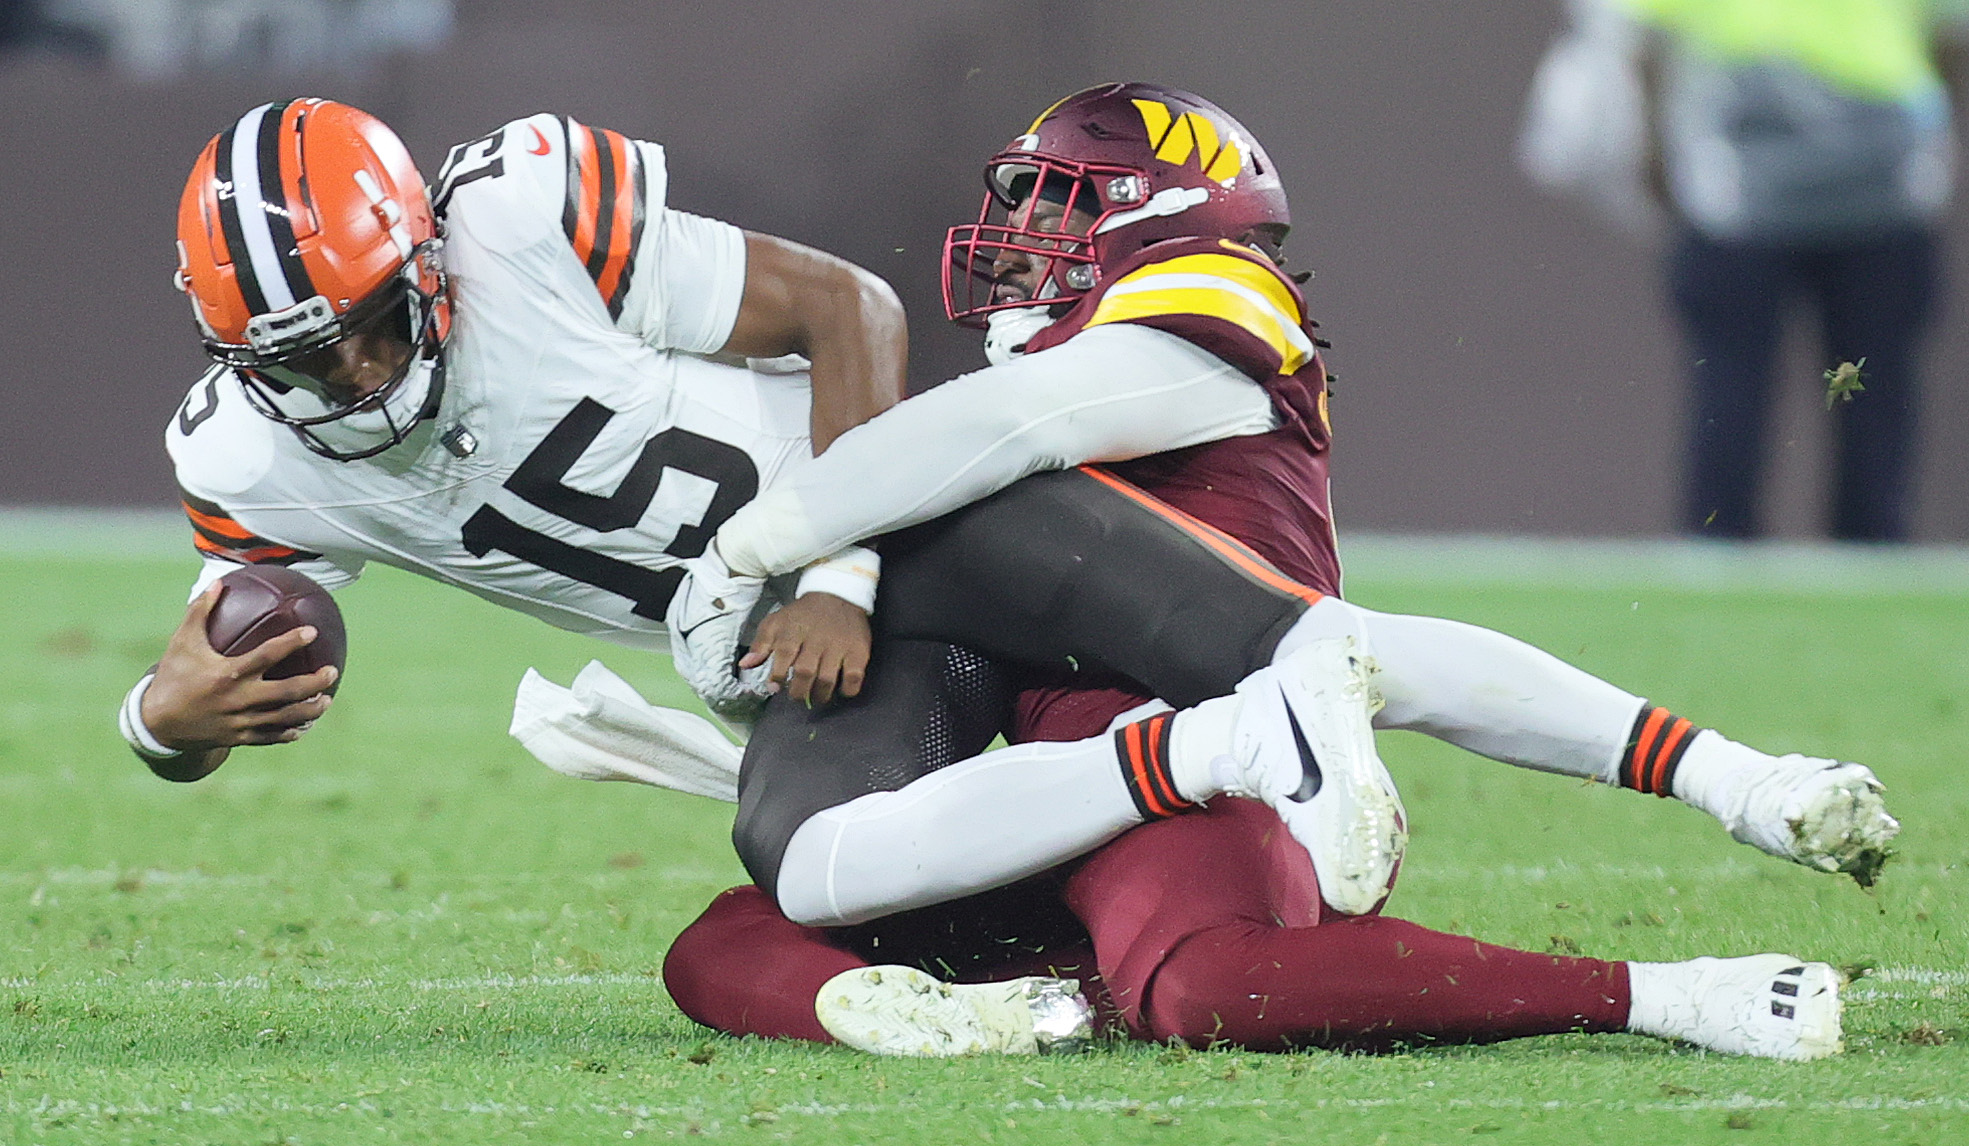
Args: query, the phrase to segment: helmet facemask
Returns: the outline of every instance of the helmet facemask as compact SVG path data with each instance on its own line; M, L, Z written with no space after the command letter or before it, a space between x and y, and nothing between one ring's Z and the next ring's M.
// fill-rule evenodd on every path
M1051 106L986 167L986 196L976 222L948 231L943 289L948 316L973 327L1015 308L1041 308L1053 317L1094 289L1121 263L1146 247L1172 239L1215 238L1248 246L1280 262L1277 246L1291 223L1283 187L1268 157L1246 129L1221 109L1190 93L1150 83L1108 83L1073 94ZM1025 203L1060 198L1077 217L1068 239L1033 226L1022 216L1039 217ZM1019 274L1021 291L1005 291L1007 257L1046 262L1044 282L1035 287L1031 269Z
M293 308L298 333L287 338L256 338L246 345L206 341L208 355L235 369L248 400L259 414L291 428L311 451L333 460L350 461L374 456L405 440L436 399L442 351L443 274L434 270L438 239L420 244L395 275L369 297L337 318L318 297ZM347 344L358 343L361 358L386 372L382 381L359 391L349 378Z
M1093 239L1106 220L1144 196L1147 185L1134 170L1066 162L1012 150L995 157L986 169L986 192L977 223L952 227L947 234L944 291L947 313L955 322L982 328L991 315L1016 308L1044 307L1056 314L1091 291L1100 279ZM1004 289L1007 269L1020 263L1045 269L1038 287L1022 297Z

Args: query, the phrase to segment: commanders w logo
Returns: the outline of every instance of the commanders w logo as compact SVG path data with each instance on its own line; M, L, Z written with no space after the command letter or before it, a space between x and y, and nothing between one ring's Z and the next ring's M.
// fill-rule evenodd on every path
M1157 158L1178 165L1188 163L1192 156L1207 178L1229 186L1243 168L1243 149L1235 136L1220 141L1218 131L1208 118L1197 112L1185 112L1180 117L1174 116L1168 106L1159 101L1133 98L1131 102L1140 113Z

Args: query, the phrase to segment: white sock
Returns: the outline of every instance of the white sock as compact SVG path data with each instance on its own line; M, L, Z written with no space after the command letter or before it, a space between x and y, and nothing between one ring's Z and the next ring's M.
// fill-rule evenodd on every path
M1171 733L1170 756L1170 776L1179 796L1193 802L1200 802L1222 793L1229 775L1231 738L1240 697L1232 695L1207 700L1176 715Z
M1727 779L1742 768L1763 765L1771 760L1770 755L1728 739L1713 730L1703 730L1693 739L1676 768L1671 787L1675 797L1720 819L1729 819L1736 811Z
M1699 972L1693 963L1661 963L1627 962L1630 991L1630 1011L1626 1025L1627 1031L1664 1038L1687 1038L1696 1028L1696 1014L1692 996Z

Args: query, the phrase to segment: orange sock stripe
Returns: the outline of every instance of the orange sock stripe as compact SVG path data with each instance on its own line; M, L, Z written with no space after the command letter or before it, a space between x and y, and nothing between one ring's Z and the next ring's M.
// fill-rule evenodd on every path
M1667 798L1672 795L1674 773L1699 728L1686 718L1680 718L1661 706L1646 706L1637 716L1618 770L1618 781L1621 786Z
M1195 805L1178 795L1169 770L1168 748L1173 714L1165 713L1124 726L1115 733L1116 749L1125 783L1138 810L1146 820L1165 819Z
M1148 788L1147 763L1142 747L1142 731L1139 724L1130 724L1117 732L1117 750L1123 764L1124 778L1139 812L1147 819L1167 818L1167 810L1156 803Z
M1681 748L1689 737L1693 728L1692 722L1684 718L1676 718L1661 741L1651 768L1651 790L1662 796L1670 795L1670 781L1673 763L1679 762Z
M1323 593L1292 580L1238 540L1208 524L1164 502L1143 490L1096 466L1082 465L1079 470L1121 493L1190 535L1251 578L1282 593L1302 599L1310 605L1322 599Z
M1174 783L1172 770L1171 745L1174 713L1162 713L1142 721L1150 768L1149 775L1156 788L1160 802L1174 811L1182 811L1194 806L1193 802L1181 797Z

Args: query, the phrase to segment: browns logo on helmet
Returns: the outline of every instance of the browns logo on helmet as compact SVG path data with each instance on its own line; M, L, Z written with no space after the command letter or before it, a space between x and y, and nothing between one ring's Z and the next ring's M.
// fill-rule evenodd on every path
M257 106L208 143L193 167L179 205L177 286L189 296L209 356L234 370L258 412L293 429L311 450L339 461L371 456L403 440L440 396L442 347L452 321L446 283L437 257L442 241L424 182L402 141L380 121L353 107L323 99L300 99ZM352 386L345 361L358 347L375 365L365 385Z
M985 166L986 194L976 223L950 228L945 245L944 299L950 319L979 326L987 315L1010 308L1071 302L1090 291L1101 279L1101 270L1154 242L1181 237L1217 237L1252 245L1274 258L1291 222L1284 189L1271 161L1251 133L1217 106L1191 93L1148 83L1110 83L1081 91L1058 102ZM994 299L991 265L1007 250L1051 261L1046 289L1028 298ZM1027 227L1028 203L1041 198L1064 204L1064 215L1081 212L1092 218L1084 235L1042 231Z

